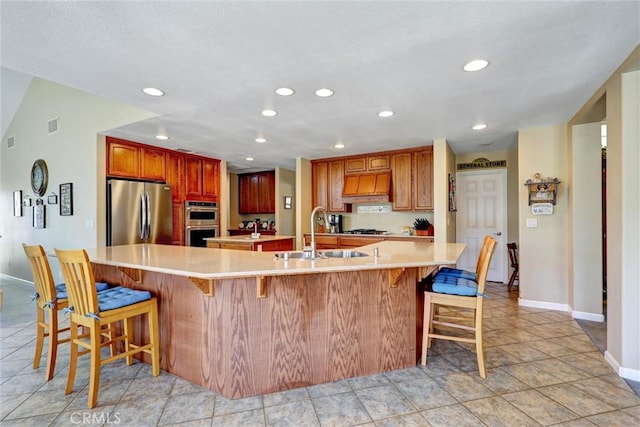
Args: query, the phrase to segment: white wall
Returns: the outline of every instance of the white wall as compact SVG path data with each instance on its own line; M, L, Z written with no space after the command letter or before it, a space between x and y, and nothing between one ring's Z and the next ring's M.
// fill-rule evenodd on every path
M449 212L448 175L455 176L455 169L456 157L444 137L433 140L433 199L434 211L434 241L437 243L456 242L456 216L455 212Z
M573 126L570 146L571 156L571 176L567 183L571 187L570 196L571 227L570 231L569 270L569 304L575 317L595 321L604 321L602 310L602 290L603 286L602 267L602 217L601 130L600 122Z
M553 309L568 310L568 305L568 194L570 190L567 185L568 167L567 126L559 125L543 128L520 130L518 138L519 209L520 301L521 305L532 305ZM533 215L528 204L527 188L523 185L527 179L533 178L534 173L540 173L546 177L558 178L561 182L553 215ZM537 218L538 228L526 228L526 218Z
M99 198L104 196L104 180L98 181L99 176L104 176L104 147L98 147L103 139L98 133L109 129L152 117L152 113L147 112L39 79L34 78L2 140L1 156L0 205L0 273L31 281L31 274L21 244L42 244L49 253L56 247L65 248L96 247L98 243L99 224L104 211L97 211L104 201ZM48 196L52 191L59 195L59 184L73 182L73 216L59 216L59 205L46 205L46 229L36 229L32 227L31 208L23 208L23 217L12 217L13 191L22 190L24 195L33 194L30 185L30 173L33 162L40 157L47 162L49 173ZM59 132L48 136L47 122L55 117L59 117ZM15 147L8 150L6 141L8 136L15 136ZM61 279L55 262L51 264L57 279Z

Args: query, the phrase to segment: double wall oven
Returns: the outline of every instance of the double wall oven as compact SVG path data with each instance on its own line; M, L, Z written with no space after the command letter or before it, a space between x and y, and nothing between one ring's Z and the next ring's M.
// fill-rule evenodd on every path
M214 237L219 237L219 226L218 207L216 202L185 201L185 246L206 247L206 243L205 238Z

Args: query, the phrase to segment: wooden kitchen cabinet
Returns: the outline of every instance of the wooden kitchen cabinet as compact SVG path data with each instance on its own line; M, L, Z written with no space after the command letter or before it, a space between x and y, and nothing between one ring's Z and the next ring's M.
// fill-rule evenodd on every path
M433 152L431 146L429 149L413 152L413 206L414 210L433 210Z
M113 138L107 138L107 176L112 177L117 177L148 180L153 181L165 181L166 165L166 155L165 150L157 149L152 147L120 140Z
M359 157L349 157L344 159L345 167L345 174L363 173L364 172L388 170L391 168L390 158L390 154L375 154Z
M324 161L322 162L312 162L312 203L313 207L319 206L326 207L328 206L328 185L329 181L328 174L328 162Z
M391 166L390 154L379 154L377 155L371 155L367 156L367 171L375 171L390 170Z
M185 200L184 179L184 168L183 166L184 162L183 155L179 153L167 153L166 158L166 169L165 176L167 185L171 186L172 192L172 198L173 202L181 203Z
M329 162L328 191L328 204L327 209L331 212L345 212L345 205L342 198L342 194L344 182L344 162L341 160Z
M412 152L404 152L392 155L391 163L392 165L392 183L393 187L392 208L395 211L407 211L412 210L413 206L412 201Z
M339 236L339 248L349 249L364 246L370 244L376 243L386 240L382 237L378 237L374 236L370 237L362 237L358 236L354 237L348 236Z
M188 200L217 200L219 191L219 161L202 158L194 156L187 156L185 159L185 195Z
M345 163L343 159L339 160L312 162L312 202L314 207L321 206L325 208L330 212L346 212L346 207L342 197L345 175Z
M357 157L355 158L349 158L345 159L345 174L358 173L367 172L367 157Z
M239 214L275 213L275 171L269 171L257 173L239 175Z
M184 202L172 202L172 226L173 230L172 235L172 245L184 245Z
M334 249L339 248L338 236L320 235L315 236L316 245L316 249ZM310 234L304 234L304 245L309 246L311 242Z

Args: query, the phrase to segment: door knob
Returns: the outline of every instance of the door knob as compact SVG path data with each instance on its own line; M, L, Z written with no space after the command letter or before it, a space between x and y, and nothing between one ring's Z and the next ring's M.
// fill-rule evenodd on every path
M500 232L496 232L498 233L492 233L495 235L500 236L503 234Z

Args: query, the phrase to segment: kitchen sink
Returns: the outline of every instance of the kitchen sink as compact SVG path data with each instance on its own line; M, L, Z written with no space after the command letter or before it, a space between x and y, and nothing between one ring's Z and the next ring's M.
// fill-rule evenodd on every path
M284 252L276 253L275 255L276 259L288 260L289 259L312 259L311 256L311 252L301 252L297 251L295 252ZM320 255L319 252L318 255Z
M363 252L356 251L350 250L332 250L328 251L320 251L321 256L332 258L349 258L364 257L369 255Z

